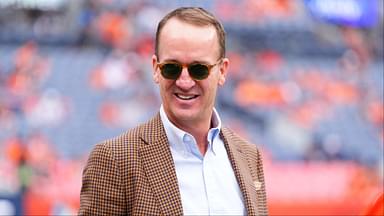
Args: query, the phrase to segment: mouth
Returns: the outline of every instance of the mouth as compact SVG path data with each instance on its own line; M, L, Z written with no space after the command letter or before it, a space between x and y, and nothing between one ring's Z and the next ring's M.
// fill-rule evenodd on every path
M190 100L194 99L198 97L198 95L189 95L176 93L174 94L178 99L185 100Z

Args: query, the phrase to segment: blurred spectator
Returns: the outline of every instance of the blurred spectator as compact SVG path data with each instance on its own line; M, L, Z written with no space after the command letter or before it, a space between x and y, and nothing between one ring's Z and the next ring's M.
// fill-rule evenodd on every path
M69 103L68 99L60 95L58 91L54 89L47 89L40 95L32 96L28 98L23 105L23 109L25 114L26 120L30 125L30 126L34 128L44 126L56 126L63 122L67 116L69 111Z
M137 79L137 70L134 65L135 59L138 59L138 56L134 53L129 53L125 54L119 51L115 51L99 66L91 72L90 83L91 86L96 89L108 89L115 90L123 88L129 85Z
M10 92L17 96L25 96L36 90L46 78L49 73L49 63L47 59L45 59L39 55L38 50L37 44L32 41L27 42L17 50L14 59L14 68L9 77L7 83L8 88Z
M131 42L132 27L130 25L130 21L127 16L124 16L121 12L113 11L108 11L102 13L97 19L97 27L101 37L101 40L113 48L120 48L124 49L128 48Z

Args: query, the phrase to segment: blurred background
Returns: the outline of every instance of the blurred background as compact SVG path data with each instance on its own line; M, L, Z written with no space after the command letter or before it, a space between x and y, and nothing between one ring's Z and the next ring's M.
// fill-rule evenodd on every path
M193 1L117 0L0 0L0 215L40 214L49 215L65 215L76 214L79 204L82 171L90 151L95 144L117 135L147 120L159 111L160 101L157 87L152 81L151 56L154 51L154 38L157 22L170 10L180 6L202 6L222 20L227 33L228 56L231 60L229 76L225 87L220 89L216 105L221 114L223 123L260 147L263 154L269 208L271 215L363 215L379 194L383 193L384 88L383 83L383 0L197 0Z

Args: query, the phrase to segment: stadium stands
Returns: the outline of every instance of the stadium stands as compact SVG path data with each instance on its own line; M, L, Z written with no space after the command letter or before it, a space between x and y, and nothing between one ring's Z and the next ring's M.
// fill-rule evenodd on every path
M206 1L198 3L194 1L131 1L122 5L121 1L92 1L68 1L70 11L52 12L41 11L33 16L26 16L32 12L19 7L13 15L0 4L0 20L6 27L0 29L0 214L73 214L77 211L82 169L88 154L94 144L123 132L148 118L158 111L160 100L151 76L151 57L153 50L153 36L157 19L170 8L183 5L196 5L205 6L223 19L228 36L228 54L231 59L231 67L228 81L218 97L217 107L222 113L223 122L262 148L265 156L265 171L271 214L288 213L292 215L319 214L360 214L383 187L383 174L384 108L383 59L382 36L383 21L370 28L357 28L345 33L346 26L313 19L307 10L305 1L264 0L260 1ZM66 28L52 28L54 32L44 32L43 24L55 26L70 21ZM19 18L11 21L4 20L8 16ZM17 31L14 25L24 27ZM379 15L382 21L382 6Z

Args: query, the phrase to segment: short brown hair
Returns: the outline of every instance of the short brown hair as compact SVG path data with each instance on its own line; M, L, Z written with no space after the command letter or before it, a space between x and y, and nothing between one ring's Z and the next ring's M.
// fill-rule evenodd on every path
M169 20L174 17L182 21L199 26L208 26L212 25L216 30L218 38L220 49L220 54L219 52L220 58L225 57L225 32L223 27L221 23L210 13L204 9L199 7L181 7L172 11L165 16L159 23L157 27L155 43L155 54L158 58L159 46L159 41L160 33L162 29L167 22Z

